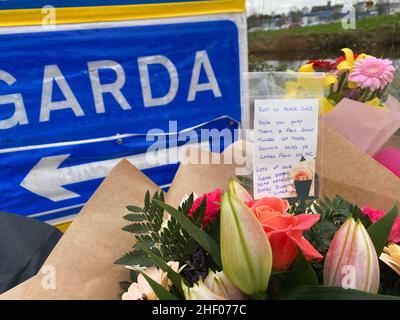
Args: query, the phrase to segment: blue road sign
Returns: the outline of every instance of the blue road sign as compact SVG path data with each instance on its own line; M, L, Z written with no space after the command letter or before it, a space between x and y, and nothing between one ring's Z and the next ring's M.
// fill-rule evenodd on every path
M152 142L146 140L146 133L155 128L171 134L170 121L176 121L176 131L180 132L194 127L197 132L204 128L234 129L241 120L241 77L238 26L232 20L218 20L146 25L139 25L135 22L57 27L57 30L43 30L39 27L29 28L11 28L0 32L0 211L34 216L46 221L77 213L112 167L122 158L128 158L160 186L169 187L178 165L169 161L152 166L144 159L144 154Z

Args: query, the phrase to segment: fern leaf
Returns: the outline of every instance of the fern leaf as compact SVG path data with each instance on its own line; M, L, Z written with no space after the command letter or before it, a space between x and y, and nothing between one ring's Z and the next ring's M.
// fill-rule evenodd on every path
M123 217L126 220L132 222L140 222L146 220L146 216L144 214L138 213L134 213L132 214L128 214Z
M150 204L150 193L148 190L145 195L144 204L144 211L147 212L149 208Z
M150 231L151 230L149 224L147 223L134 223L123 227L122 230L128 232L136 234L146 233Z
M115 264L129 266L134 266L149 267L153 265L153 262L144 251L140 250L134 250L125 254L120 258L114 262Z
M130 205L126 207L130 212L137 213L142 213L144 209L137 206Z

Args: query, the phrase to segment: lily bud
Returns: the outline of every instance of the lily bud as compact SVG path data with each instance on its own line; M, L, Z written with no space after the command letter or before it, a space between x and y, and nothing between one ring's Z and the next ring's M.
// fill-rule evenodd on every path
M225 274L233 284L243 292L249 296L264 293L267 288L272 267L272 253L269 241L260 223L247 205L237 196L230 192L222 194L221 209L221 254L223 269Z
M183 284L183 289L186 300L245 300L246 296L238 289L232 284L222 271L215 273L211 270L209 274L204 281L200 278L199 283L190 288Z
M325 260L324 269L324 285L331 286L342 287L346 289L355 289L367 292L374 293L378 292L380 280L379 263L375 248L370 238L366 229L360 221L355 222L353 218L349 218L339 229L336 233L332 241Z
M248 202L252 202L253 200L252 196L248 193L246 189L238 182L232 178L231 178L229 182L229 192L234 195L235 195L241 199L246 203Z

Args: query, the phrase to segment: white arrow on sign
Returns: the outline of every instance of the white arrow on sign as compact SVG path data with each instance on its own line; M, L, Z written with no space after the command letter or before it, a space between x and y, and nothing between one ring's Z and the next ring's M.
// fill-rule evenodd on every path
M118 162L123 159L127 159L140 170L179 162L183 159L185 150L188 145L156 151L157 158L162 160L155 163L154 155L144 154L135 155L123 158L112 159L62 168L59 167L66 159L70 157L70 154L66 154L46 157L42 158L31 170L24 179L20 185L29 191L38 195L49 199L55 202L80 197L80 195L64 188L63 186L105 177ZM209 150L209 144L208 142L199 144L201 149Z

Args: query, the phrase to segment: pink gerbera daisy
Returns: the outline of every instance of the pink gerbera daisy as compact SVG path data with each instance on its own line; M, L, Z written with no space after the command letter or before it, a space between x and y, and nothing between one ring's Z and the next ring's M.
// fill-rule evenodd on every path
M374 91L380 88L383 88L393 80L395 71L391 61L387 59L379 59L371 56L364 59L361 59L354 63L354 67L349 76L349 81L356 83L359 87L363 88L367 88Z

